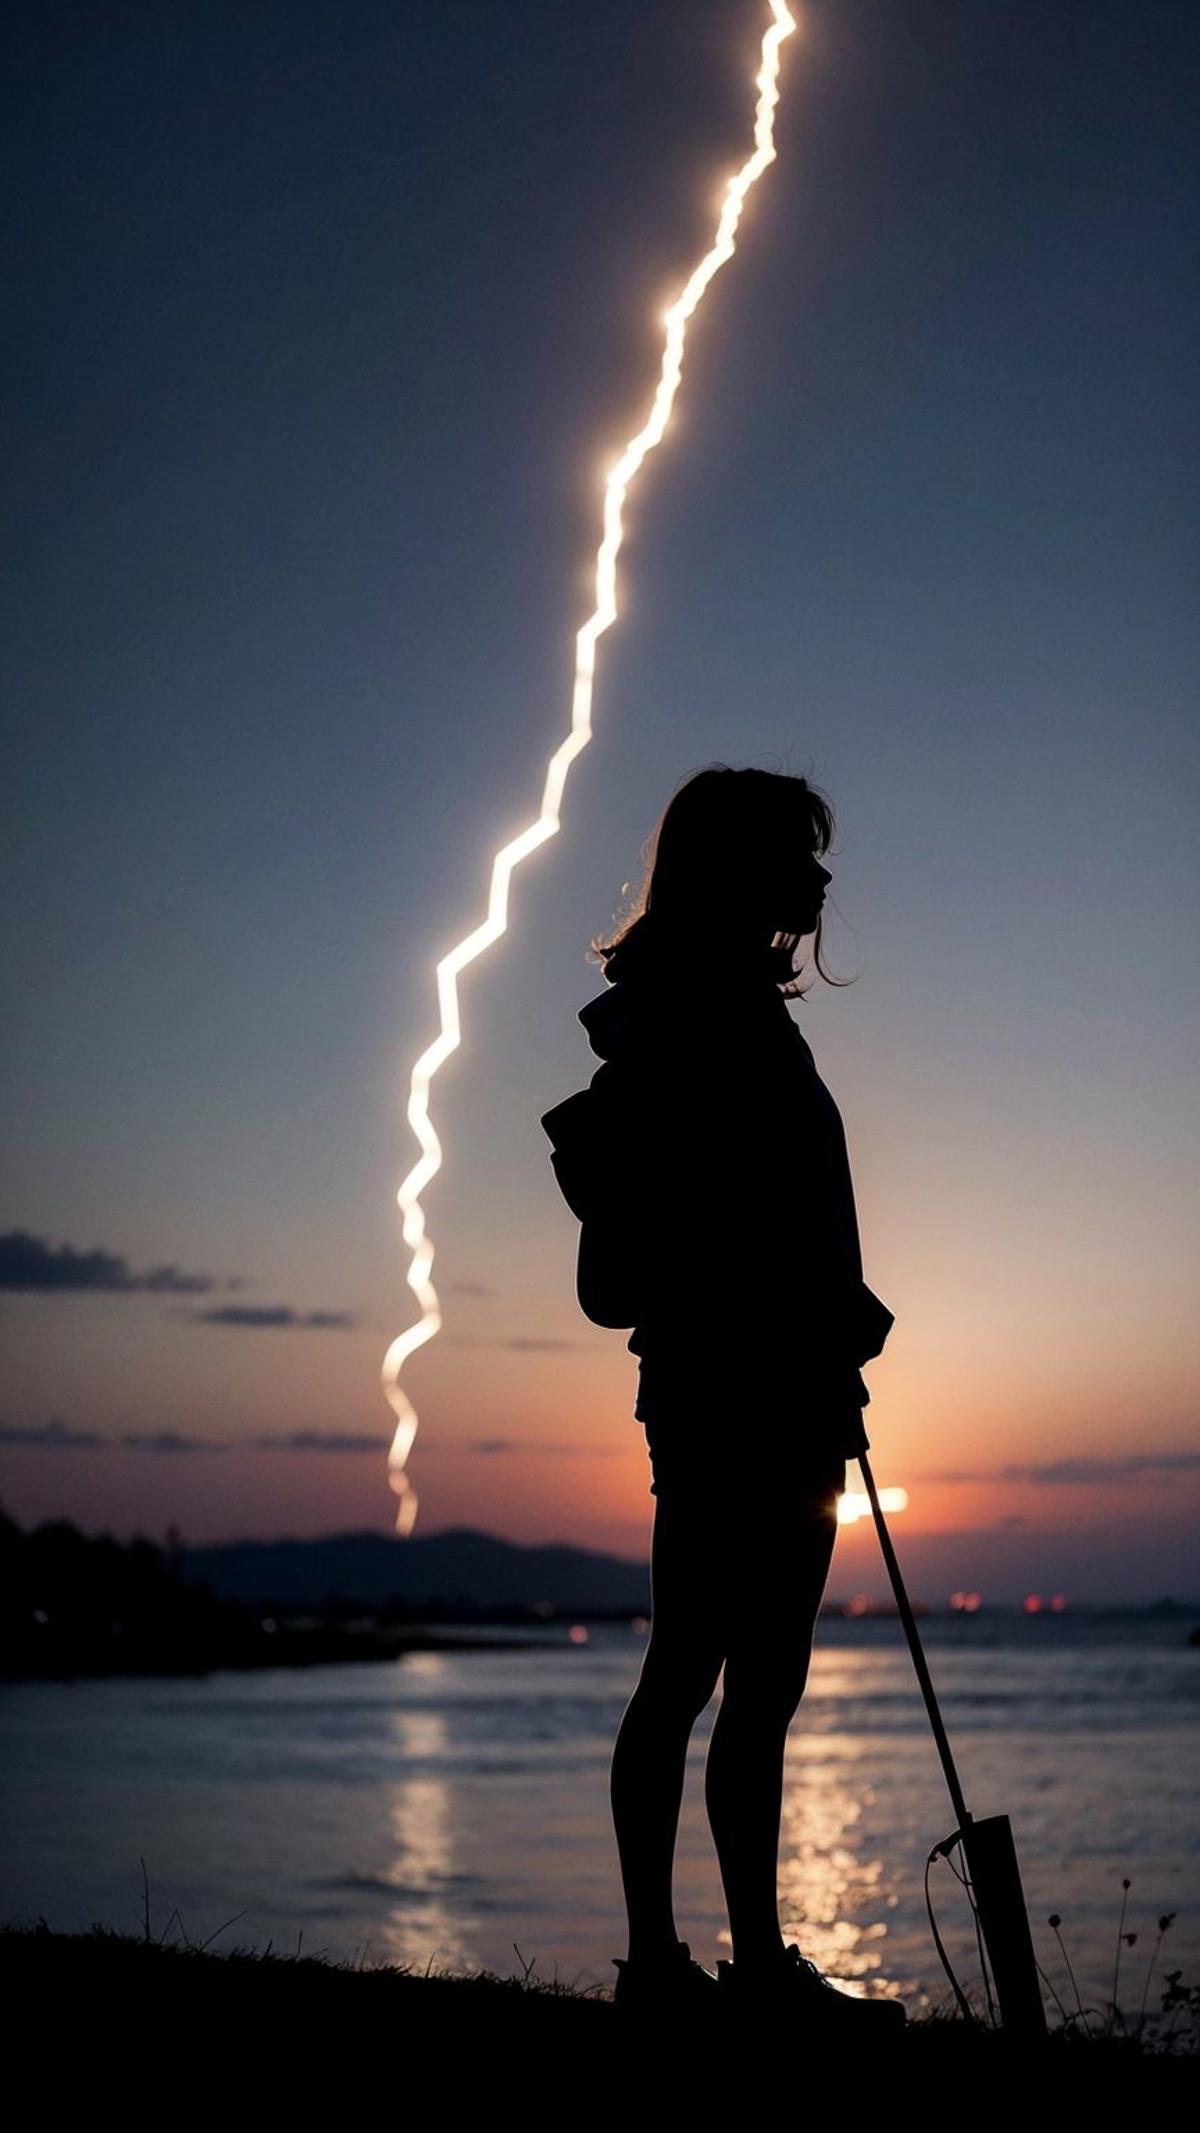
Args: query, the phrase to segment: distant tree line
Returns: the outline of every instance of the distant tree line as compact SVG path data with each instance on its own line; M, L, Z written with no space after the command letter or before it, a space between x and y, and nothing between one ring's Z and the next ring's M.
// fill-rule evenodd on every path
M204 1675L223 1667L239 1669L396 1659L413 1650L502 1646L506 1639L423 1628L432 1608L413 1609L398 1597L370 1613L345 1595L331 1592L313 1609L300 1613L218 1595L206 1581L185 1572L185 1549L178 1527L168 1527L166 1548L139 1534L124 1544L108 1534L89 1536L68 1520L52 1520L25 1531L0 1505L0 1679L64 1679L117 1675Z
M165 1549L140 1534L124 1544L108 1534L88 1535L68 1520L49 1520L26 1531L0 1505L0 1673L8 1677L203 1669L214 1650L242 1643L258 1626L251 1610L215 1595L207 1584L183 1579L183 1542L177 1528L170 1528Z

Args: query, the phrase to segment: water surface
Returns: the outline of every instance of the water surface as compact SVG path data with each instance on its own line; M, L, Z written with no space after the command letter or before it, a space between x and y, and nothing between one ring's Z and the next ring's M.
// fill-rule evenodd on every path
M645 1645L635 1629L599 1626L579 1645L531 1640L531 1649L416 1654L400 1662L162 1680L11 1684L0 1690L9 1845L0 1884L0 1916L141 1930L145 1860L153 1932L232 1945L519 1974L611 1987L613 1956L625 1953L623 1904L607 1799L611 1745ZM1063 1938L1085 2000L1110 1995L1123 1877L1130 1878L1120 2001L1137 2012L1161 1913L1176 1911L1159 1966L1200 1978L1198 1838L1195 1808L1200 1661L1177 1618L928 1619L922 1631L969 1808L976 1819L1003 1812L1013 1823L1039 1962L1071 2008L1076 2004L1048 1914L1061 1913ZM779 1878L785 1934L849 1989L898 1992L915 2011L950 1994L929 1929L924 1890L926 1856L955 1820L899 1624L834 1618L819 1623L809 1687L789 1737ZM703 1960L730 1953L720 1883L703 1805L703 1764L720 1690L693 1735L678 1852L677 1926ZM980 1971L967 1899L947 1864L930 1869L935 1915L955 1968L980 2005Z

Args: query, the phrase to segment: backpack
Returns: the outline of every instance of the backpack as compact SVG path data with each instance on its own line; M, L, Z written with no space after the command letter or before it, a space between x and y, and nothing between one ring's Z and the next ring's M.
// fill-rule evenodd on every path
M550 1161L563 1198L580 1225L576 1265L576 1295L582 1311L593 1324L622 1330L636 1325L644 1298L644 1222L638 1219L645 1184L635 1112L616 1062L604 1059L588 1085L547 1111L539 1120L551 1143Z

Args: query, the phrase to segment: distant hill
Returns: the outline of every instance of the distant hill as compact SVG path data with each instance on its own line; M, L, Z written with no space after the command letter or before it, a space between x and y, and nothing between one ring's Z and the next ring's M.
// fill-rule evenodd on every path
M368 1531L305 1539L238 1542L184 1550L181 1571L186 1580L207 1583L215 1594L265 1608L319 1608L333 1597L372 1609L396 1601L428 1611L443 1608L451 1615L477 1608L495 1609L543 1607L556 1613L619 1610L650 1613L649 1570L645 1564L568 1545L521 1546L476 1529L461 1528L404 1539Z

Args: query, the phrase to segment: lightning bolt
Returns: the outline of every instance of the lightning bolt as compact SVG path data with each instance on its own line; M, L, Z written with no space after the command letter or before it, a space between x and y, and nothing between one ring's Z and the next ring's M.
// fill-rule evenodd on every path
M408 1357L437 1334L443 1319L431 1275L434 1253L420 1197L442 1165L442 1148L429 1114L430 1085L438 1069L461 1042L458 975L507 930L509 885L514 869L559 830L561 804L570 766L593 737L591 714L598 640L617 619L616 566L624 537L624 509L645 460L663 439L681 381L688 326L716 273L735 254L736 236L748 194L775 157L774 120L778 100L781 46L797 25L784 0L768 0L770 20L762 39L752 151L724 191L714 240L663 317L664 339L659 378L649 414L607 475L603 500L602 537L596 557L594 611L577 634L570 731L549 761L538 818L494 856L486 919L435 965L441 1031L412 1066L407 1118L423 1153L397 1189L405 1243L412 1255L406 1279L421 1308L421 1317L388 1346L382 1370L384 1392L397 1420L388 1460L389 1483L400 1499L395 1530L403 1536L412 1532L419 1501L405 1471L418 1426L416 1410L399 1382Z

